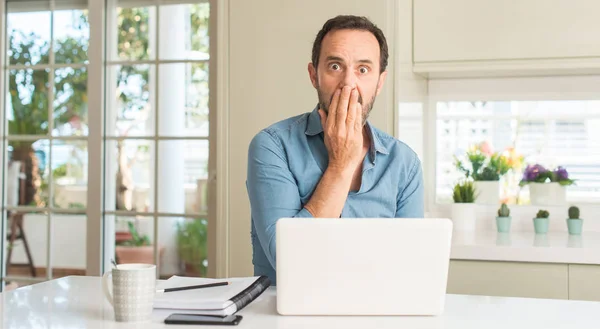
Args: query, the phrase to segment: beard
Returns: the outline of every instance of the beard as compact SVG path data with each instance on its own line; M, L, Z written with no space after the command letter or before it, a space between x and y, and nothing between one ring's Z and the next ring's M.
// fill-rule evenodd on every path
M362 124L364 127L369 116L375 101L375 93L368 103L364 104L362 96L359 93L358 102L361 106L362 110ZM326 114L329 114L329 107L332 101L333 93L328 100L322 91L319 84L317 82L317 90L320 108L324 110Z

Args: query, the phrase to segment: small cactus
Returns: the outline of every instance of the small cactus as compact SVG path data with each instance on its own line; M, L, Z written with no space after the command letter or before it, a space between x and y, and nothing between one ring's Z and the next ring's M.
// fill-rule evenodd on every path
M579 219L580 213L579 208L574 206L571 206L568 210L569 219Z
M536 216L538 218L548 218L549 216L549 212L545 210L539 210Z
M510 213L510 209L508 207L505 203L503 203L498 211L498 216L501 217L509 217Z

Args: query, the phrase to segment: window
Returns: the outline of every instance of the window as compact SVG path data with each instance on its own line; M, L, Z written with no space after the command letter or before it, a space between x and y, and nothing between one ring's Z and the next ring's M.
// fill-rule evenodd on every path
M69 275L100 274L113 257L120 262L149 262L157 264L158 275L208 275L208 214L213 208L209 203L209 159L214 153L214 123L209 118L209 70L210 58L209 19L211 6L208 0L66 0L0 0L0 21L6 29L6 37L0 36L1 44L6 45L0 77L2 112L2 152L3 220L1 234L9 234L9 239L0 239L0 249L7 248L6 256L0 252L0 292L8 282L22 285ZM27 244L19 236L26 235Z
M486 141L494 150L509 154L515 162L522 155L521 166L505 175L500 181L500 198L512 204L531 205L528 185L518 186L527 164L539 163L547 167L563 166L568 171L570 178L576 180L575 185L567 186L566 193L567 203L585 206L600 203L600 80L600 76L547 76L541 77L463 78L431 79L420 94L401 96L414 101L401 101L398 105L395 135L417 152L423 164L425 183L426 212L445 215L452 200L451 189L459 178L464 177L455 166L454 155L465 155L466 149ZM491 205L489 211L494 212L496 207Z
M208 96L209 62L209 17L210 7L208 2L188 1L184 3L164 4L148 1L146 5L139 1L119 1L116 8L109 9L107 24L106 124L104 133L105 147L105 221L108 235L114 228L115 236L114 250L117 260L122 263L143 261L158 264L159 275L166 277L176 274L207 275L207 195L209 144ZM134 250L138 255L131 256L131 244L145 245ZM133 229L145 240L132 241Z
M436 166L436 196L438 202L451 202L451 188L461 176L454 166L453 156L463 154L473 145L485 142L492 146L492 151L503 152L513 148L516 153L524 156L525 165L538 163L551 168L561 166L567 169L571 178L577 181L576 185L567 187L567 200L572 201L600 201L600 100L553 100L551 101L464 101L454 102L442 101L436 102L437 131ZM501 181L501 198L513 203L525 204L529 202L527 188L518 188L524 166L508 174Z
M48 2L10 1L6 2L6 43L4 68L5 86L4 94L3 143L5 191L4 213L8 252L2 266L6 275L1 281L16 282L20 285L72 274L85 274L86 260L85 248L86 210L88 143L87 94L89 29L87 5L84 1L76 1L67 6L53 6Z

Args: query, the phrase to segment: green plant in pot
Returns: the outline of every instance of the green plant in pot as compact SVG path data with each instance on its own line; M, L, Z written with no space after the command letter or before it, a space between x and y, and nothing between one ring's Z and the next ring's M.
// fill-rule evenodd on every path
M475 230L476 224L476 205L473 203L476 197L476 193L473 182L470 180L463 180L455 185L453 189L453 198L454 202L451 209L451 216L453 223L453 229L456 231L471 231Z
M568 209L568 214L569 218L565 221L567 221L568 230L569 234L574 235L580 235L582 231L583 218L582 220L580 217L580 212L578 207L572 206Z
M549 212L545 210L539 210L534 219L533 218L535 233L538 234L544 234L548 232L549 226Z
M205 262L207 258L207 221L204 219L193 219L177 224L177 240L178 252L180 260L183 264L186 276L207 276L207 267Z
M147 235L141 235L132 221L127 223L131 237L129 240L118 242L115 250L118 263L122 264L131 263L135 263L154 264L154 250Z
M510 210L505 202L504 202L498 210L498 215L496 218L496 224L498 232L505 233L510 231L511 223Z
M455 185L453 189L453 201L456 203L474 203L476 196L476 191L474 185L472 181L463 181L465 182L460 182Z

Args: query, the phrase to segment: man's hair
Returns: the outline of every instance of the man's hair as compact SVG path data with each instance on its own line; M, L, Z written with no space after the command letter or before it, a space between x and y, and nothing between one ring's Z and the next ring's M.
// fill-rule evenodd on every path
M318 33L313 44L312 53L312 62L315 68L317 68L323 40L327 33L338 30L348 29L371 32L378 41L380 50L380 73L385 72L388 62L388 46L383 32L373 23L365 17L362 17L350 15L340 15L330 19L326 22Z

